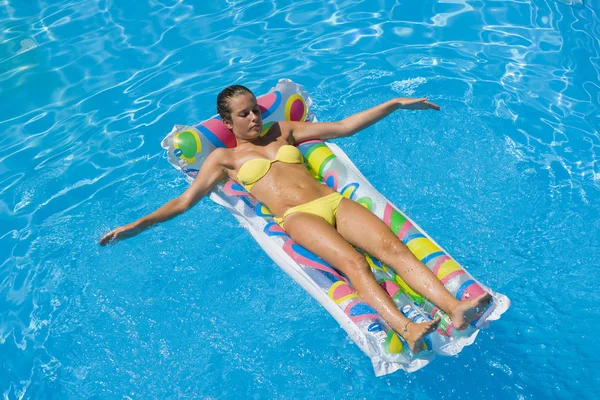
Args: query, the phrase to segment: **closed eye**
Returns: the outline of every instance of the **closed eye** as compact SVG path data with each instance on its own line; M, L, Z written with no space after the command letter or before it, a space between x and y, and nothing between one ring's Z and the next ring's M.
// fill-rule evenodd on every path
M239 113L239 116L243 118L247 117L249 115L249 111L243 111ZM253 112L258 115L262 115L260 113L260 109L257 105L256 107L252 109Z

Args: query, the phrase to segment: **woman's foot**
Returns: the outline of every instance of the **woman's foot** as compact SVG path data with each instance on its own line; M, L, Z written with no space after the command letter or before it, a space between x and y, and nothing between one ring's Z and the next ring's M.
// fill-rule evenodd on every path
M428 322L416 323L411 321L406 328L406 329L402 334L402 336L406 341L410 349L413 354L419 353L423 348L423 340L426 336L435 331L438 327L440 323L440 317Z
M470 323L474 320L488 307L492 300L492 296L486 292L478 297L465 301L461 301L457 307L449 313L455 329L460 330L466 329Z

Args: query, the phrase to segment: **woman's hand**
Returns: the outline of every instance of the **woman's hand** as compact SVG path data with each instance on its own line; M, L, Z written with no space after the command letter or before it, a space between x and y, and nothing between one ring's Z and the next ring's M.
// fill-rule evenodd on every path
M103 246L107 245L109 243L113 242L134 236L138 234L142 230L138 228L136 223L132 223L121 227L117 228L108 233L102 237L100 241L100 245Z
M426 110L431 109L440 111L440 107L437 105L428 101L427 100L427 96L423 98L398 98L397 100L399 105L401 109L416 110Z

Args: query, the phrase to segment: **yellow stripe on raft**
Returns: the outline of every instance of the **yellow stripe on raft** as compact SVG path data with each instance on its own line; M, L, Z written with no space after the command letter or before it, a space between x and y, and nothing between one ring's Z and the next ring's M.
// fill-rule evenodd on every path
M370 267L373 269L379 270L385 273L389 273L391 272L386 265L382 263L381 266L376 265L371 257L368 253L364 253L365 258L367 261Z
M436 252L442 251L436 246L427 238L417 238L408 242L407 246L412 253L420 260L422 260L426 257Z
M328 291L328 295L336 304L340 304L350 299L357 299L359 298L358 294L355 293L351 293L345 296L336 299L334 296L336 289L340 286L347 285L345 282L341 281L337 281L332 285Z
M413 301L417 301L422 302L424 299L421 295L414 291L399 275L395 275L395 278L396 282L399 286Z
M388 331L388 335L386 339L385 344L389 353L392 354L397 354L401 353L403 349L403 345L402 342L396 333L391 329Z
M332 152L327 146L323 145L315 148L308 156L308 162L312 169L316 170L320 174L324 163L334 154Z
M454 260L450 259L448 259L440 266L438 271L437 274L438 279L442 279L451 273L462 269Z

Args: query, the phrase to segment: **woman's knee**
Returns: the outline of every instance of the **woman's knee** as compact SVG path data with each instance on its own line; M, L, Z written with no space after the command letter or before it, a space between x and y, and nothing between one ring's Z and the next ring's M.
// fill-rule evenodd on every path
M395 238L388 239L388 238L381 240L380 245L380 250L381 258L389 260L390 259L401 258L409 254L411 252L403 242L398 238L394 237Z
M362 276L366 274L372 274L371 269L365 257L357 251L354 255L347 257L344 263L345 265L345 273L352 279L350 276L354 276L358 277Z

